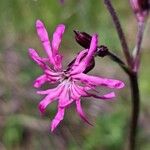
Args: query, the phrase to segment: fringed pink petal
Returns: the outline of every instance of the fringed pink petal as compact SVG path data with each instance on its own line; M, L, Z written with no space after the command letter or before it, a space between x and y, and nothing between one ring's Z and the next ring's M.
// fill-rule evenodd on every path
M28 52L29 50L29 56L39 65L42 69L46 69L46 65L44 61L42 60L44 59L40 57L36 51L37 50L35 50L31 48L29 48Z
M73 75L73 79L74 78L83 82L86 83L97 86L106 86L106 87L119 89L124 87L124 83L121 81L112 79L97 77L98 76L93 76L81 73L82 74Z
M65 109L63 108L58 108L58 111L54 119L52 120L51 125L51 132L53 132L55 128L56 128L63 119L64 117Z
M88 53L85 58L84 61L87 67L88 64L88 62L89 64L91 60L95 53L97 49L98 39L98 35L96 34L95 33L92 37L92 38L89 50L88 49Z
M63 34L65 30L65 25L61 24L57 26L55 32L53 34L52 46L53 52L53 56L55 57L58 53L59 55L58 49L59 51L59 47L61 43Z
M82 96L75 90L75 88L73 84L72 84L70 88L70 95L72 99L77 100Z
M49 93L39 104L39 109L41 113L45 113L44 112L47 106L48 105L54 101L54 100L58 99L58 98L61 93L63 89L63 86L59 87L58 87L53 90L49 91Z
M94 56L94 55L96 51L98 40L98 35L96 34L92 36L92 38L91 42L90 47L86 56L82 60L79 64L71 73L72 74L77 74L83 72L86 68Z
M84 49L86 50L82 50L76 57L75 61L73 65L76 66L78 66L81 61L85 55L86 53L87 55L88 49Z
M61 66L62 62L62 57L59 53L59 50L58 52L61 43L63 34L65 30L65 26L62 24L61 24L57 26L55 31L53 35L52 46L53 55L55 63L55 68L56 70L60 70L62 68L62 64Z
M98 94L88 93L87 91L87 97L92 97L97 98L103 100L111 100L115 97L115 93L113 92L106 94L102 96L96 95Z
M37 91L37 94L45 95L56 92L57 90L58 92L58 89L63 87L63 85L61 84L59 85L55 88L46 90L41 90Z
M76 94L77 96L77 94L81 96L87 96L87 94L84 89L84 88L74 83L73 82L73 86L72 84L74 91L75 89Z
M88 120L84 112L83 111L83 110L81 106L81 100L76 100L76 106L77 112L81 118L82 119L87 123L87 124L92 125Z
M47 80L47 79L46 75L42 75L38 77L34 82L33 86L36 88L38 88L42 86Z
M36 22L37 35L38 33L39 38L42 43L45 50L49 58L51 63L54 64L54 59L53 58L52 51L51 47L50 42L47 31L42 21L38 20Z
M67 84L66 82L66 84L61 94L60 93L59 102L59 107L66 107L72 103L73 101L73 99L71 99L70 94L70 88Z
M73 104L74 99L71 99L71 96L68 100L69 101L65 101L67 102L62 104L63 105L60 105L61 108L65 108L69 106L69 104L70 106L72 102Z
M90 93L86 92L90 89L88 88L82 87L78 85L74 85L74 89L75 89L77 93L84 97L92 97L104 100L109 100L115 97L115 93L113 92L106 94L102 96L100 96L96 94L92 93Z
M55 72L49 68L47 69L45 69L44 72L46 75L48 79L48 82L53 83L55 83L59 81L62 77L63 72Z
M46 74L53 77L57 77L63 74L62 72L54 72L54 71L49 69L45 69L44 73L45 71L45 75Z
M62 70L62 60L63 56L59 54L58 54L54 57L55 65L54 69L59 71Z

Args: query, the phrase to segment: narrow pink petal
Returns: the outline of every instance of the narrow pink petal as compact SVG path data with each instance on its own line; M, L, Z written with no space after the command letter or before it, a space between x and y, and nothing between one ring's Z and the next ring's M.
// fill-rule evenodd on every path
M57 70L62 70L62 60L63 56L59 54L57 54L57 56L56 54L54 58L55 64L54 69Z
M83 58L88 51L88 49L84 49L86 50L82 50L76 57L75 61L73 65L76 66L78 66L81 60L82 58L83 60Z
M49 58L42 58L43 62L47 63L48 61L49 63Z
M92 36L91 45L90 43L90 48L89 48L87 56L85 57L85 61L84 59L86 66L88 64L94 55L97 49L98 40L98 36L99 35L95 34Z
M59 84L56 88L45 90L41 90L37 91L37 94L45 95L56 92L57 91L59 91L57 90L63 86L61 83L60 86Z
M77 74L83 72L86 68L94 56L94 54L95 54L98 41L98 35L96 34L92 36L92 38L91 42L90 47L87 54L79 64L71 73L72 74Z
M48 92L50 93L39 103L39 109L41 112L42 114L45 110L45 109L47 106L48 105L55 100L58 99L59 96L63 89L63 86L59 86L61 87L57 87L53 90Z
M80 100L76 100L76 106L77 112L82 119L87 123L90 125L92 125L88 120L85 114L82 109L81 105L81 101Z
M115 93L113 92L106 94L102 96L97 95L97 94L90 93L86 92L92 88L87 87L83 87L78 85L74 85L74 89L75 89L77 93L84 97L91 97L92 95L92 97L101 99L105 100L109 100L115 97ZM95 90L95 89L93 90L97 92L99 92Z
M62 76L62 72L53 72L53 71L49 69L45 69L44 73L45 73L48 79L48 80L50 83L54 83L59 82L62 77L61 74Z
M87 96L90 97L91 96L95 98L97 98L103 100L113 100L111 99L115 97L115 93L113 92L106 94L102 96L96 95L98 94L88 93L87 91Z
M57 77L63 74L63 72L54 72L53 70L49 69L45 69L44 73L45 71L45 75L46 74L53 77Z
M73 99L71 99L70 94L70 89L69 85L66 84L68 83L66 83L64 88L62 92L59 97L59 107L66 107L72 103L73 101Z
M29 48L28 53L29 51L29 55L42 69L46 69L46 65L44 61L43 62L43 58L40 57L36 51L37 50L35 50L31 48Z
M86 54L88 50L89 49L84 49L86 50L83 50L77 54L77 55L68 65L67 71L71 71L75 69L77 67L78 67L79 64Z
M65 30L65 25L61 24L59 24L56 28L56 29L53 35L52 46L53 52L53 56L55 57L58 53L59 55L58 49L59 51L59 47L62 39L63 34Z
M121 81L112 79L97 77L98 76L93 76L82 73L81 74L73 75L73 78L77 79L85 83L86 83L97 86L106 86L106 87L119 89L124 87L124 83Z
M73 86L72 84L74 90L75 90L76 93L77 91L76 95L79 94L77 95L83 96L87 96L87 94L84 90L84 88L74 83L73 82Z
M47 79L46 75L42 75L38 77L34 82L34 87L37 88L41 87L47 80Z
M40 39L47 54L49 58L51 63L54 64L53 55L52 56L52 51L51 47L50 42L47 31L42 21L38 20L36 22L37 35L38 33L39 39Z
M55 131L54 130L59 124L63 119L64 117L65 109L63 108L58 108L58 111L55 117L52 121L51 126L51 132Z
M65 30L65 26L63 24L59 24L56 28L56 29L53 35L52 46L53 55L55 63L55 68L56 70L60 70L62 67L62 57L59 53L59 49L62 39L63 34Z
M72 83L70 90L70 94L72 99L77 100L82 96L75 90L75 88L73 84Z

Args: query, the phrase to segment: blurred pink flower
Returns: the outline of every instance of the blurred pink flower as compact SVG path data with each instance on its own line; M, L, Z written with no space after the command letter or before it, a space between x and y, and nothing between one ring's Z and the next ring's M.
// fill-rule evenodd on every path
M130 0L131 5L134 12L138 21L140 22L144 22L148 15L150 8L150 0Z
M115 96L114 91L102 96L99 96L96 87L101 86L118 89L122 88L124 85L124 83L118 80L103 78L97 76L93 76L85 74L84 72L89 65L95 54L98 41L98 37L95 33L92 37L90 48L82 51L77 55L73 63L65 70L63 70L62 65L62 57L58 50L59 49L62 38L65 28L63 24L58 25L53 35L53 40L52 38L51 44L49 39L48 34L44 25L40 20L37 20L36 25L37 33L43 45L45 51L48 57L44 58L40 57L35 49L29 48L29 54L32 59L40 66L44 73L36 79L34 83L34 87L38 88L42 85L47 82L52 84L54 83L58 83L58 86L52 89L41 91L37 91L38 94L47 95L39 104L39 110L43 113L48 105L54 101L58 100L58 111L55 117L52 121L51 126L51 132L57 127L61 120L63 120L66 107L70 105L71 103L75 102L76 106L77 112L82 119L89 124L90 124L82 109L81 104L81 97L92 97L105 100L111 99Z
M59 0L62 5L64 2L64 0Z

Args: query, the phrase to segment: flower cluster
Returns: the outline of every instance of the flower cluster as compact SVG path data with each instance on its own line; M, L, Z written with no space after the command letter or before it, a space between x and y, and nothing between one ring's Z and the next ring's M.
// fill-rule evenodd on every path
M93 35L90 43L89 48L82 50L68 66L66 70L62 68L62 56L59 52L59 49L63 34L65 30L65 26L62 24L58 25L53 35L52 41L50 42L46 29L43 23L37 19L36 24L37 33L40 40L48 57L44 58L39 56L36 50L29 48L29 54L32 59L38 64L43 71L43 74L36 79L34 83L34 87L39 88L45 83L56 84L58 85L54 88L50 89L41 91L37 91L38 94L46 95L44 99L39 103L39 110L43 113L48 105L54 101L58 100L58 111L51 124L51 131L53 131L64 118L65 110L71 103L75 103L77 112L82 119L89 124L90 123L85 115L81 106L81 97L92 97L104 100L111 99L115 96L115 92L111 92L104 95L99 95L99 92L97 92L96 87L101 86L118 89L124 87L124 83L118 80L104 78L97 76L87 75L85 70L89 67L93 59L97 49L98 35L96 34Z

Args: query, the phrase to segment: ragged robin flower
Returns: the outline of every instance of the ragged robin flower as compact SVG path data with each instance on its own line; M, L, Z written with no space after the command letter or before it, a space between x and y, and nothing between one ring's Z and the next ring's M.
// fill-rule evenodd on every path
M99 92L97 92L96 87L103 86L109 88L119 89L125 86L122 81L112 79L104 78L97 76L87 75L86 73L89 71L85 71L90 65L96 51L98 40L98 35L96 34L93 35L91 40L90 47L79 52L72 64L68 65L67 69L62 69L62 57L60 53L59 54L59 49L62 38L65 28L63 24L58 25L53 35L52 41L50 42L46 29L43 23L37 19L36 24L37 33L47 55L47 57L45 58L39 56L36 50L29 48L29 54L32 59L38 64L43 71L43 74L36 79L34 83L34 87L38 88L42 86L46 82L50 84L56 84L58 85L54 88L46 90L37 91L38 94L46 95L44 99L39 103L39 110L43 113L48 105L54 101L58 101L57 113L51 123L51 132L55 129L64 118L65 110L70 104L75 103L77 112L82 119L89 124L90 123L85 115L81 106L81 97L93 97L98 99L105 100L111 99L115 97L115 93L111 92L104 95L99 95Z

